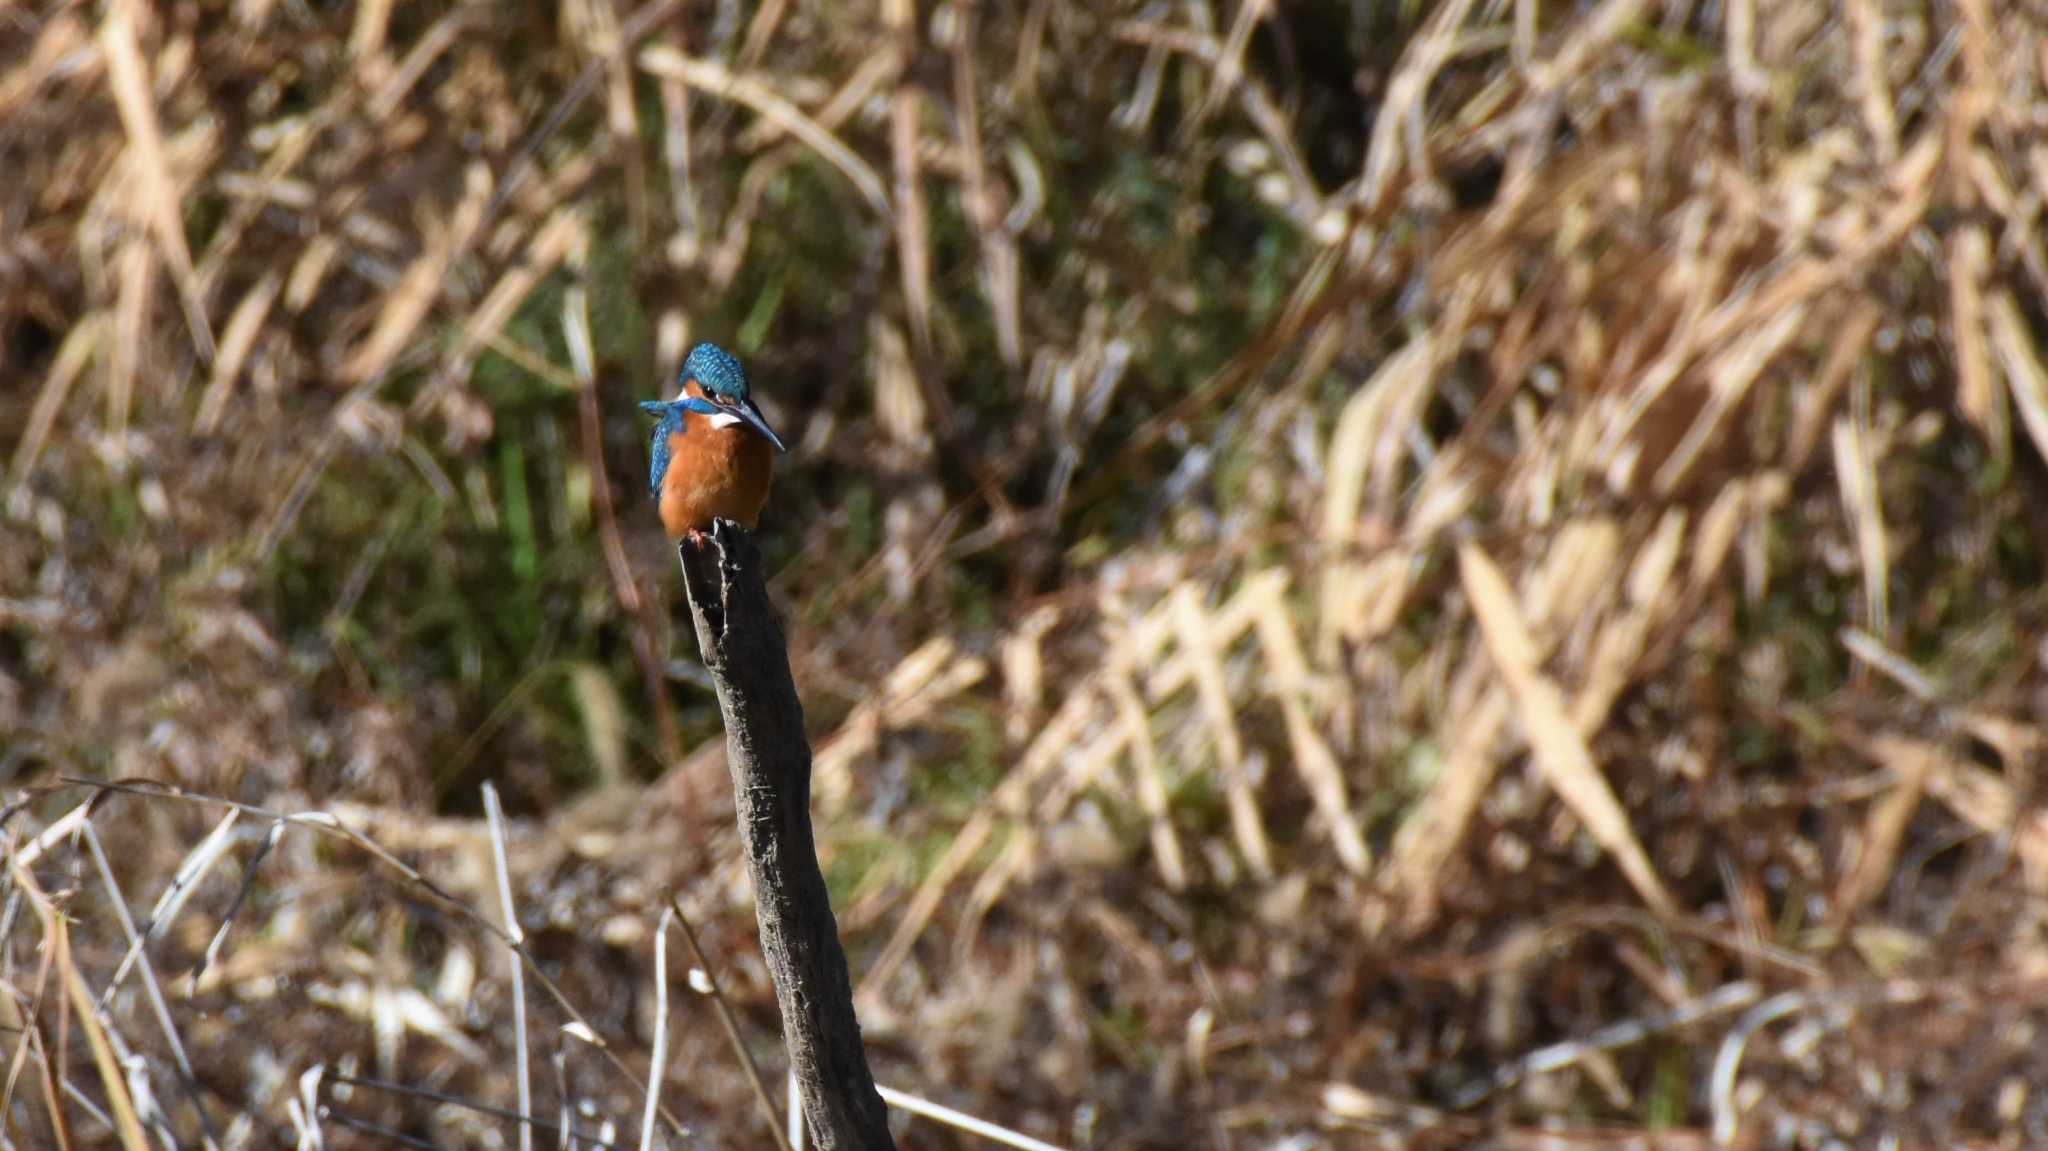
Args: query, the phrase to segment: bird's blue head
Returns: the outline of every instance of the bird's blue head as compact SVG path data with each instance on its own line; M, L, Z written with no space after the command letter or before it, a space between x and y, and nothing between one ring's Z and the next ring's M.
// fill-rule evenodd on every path
M750 398L746 372L737 357L712 343L700 343L691 349L679 374L677 399L669 401L644 401L639 406L658 421L653 431L650 448L650 489L658 501L671 456L670 437L687 431L687 416L691 414L709 418L714 429L744 424L765 438L777 451L787 450ZM690 396L687 385L695 381L705 396Z
M693 378L708 395L740 401L746 400L749 394L748 381L743 367L737 357L712 343L699 343L689 353L680 372L679 386L685 386Z

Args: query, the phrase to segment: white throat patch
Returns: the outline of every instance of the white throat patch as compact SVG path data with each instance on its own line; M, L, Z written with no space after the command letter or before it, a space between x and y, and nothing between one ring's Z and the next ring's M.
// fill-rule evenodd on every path
M720 411L709 415L712 427L722 429L743 422L741 416L727 411Z

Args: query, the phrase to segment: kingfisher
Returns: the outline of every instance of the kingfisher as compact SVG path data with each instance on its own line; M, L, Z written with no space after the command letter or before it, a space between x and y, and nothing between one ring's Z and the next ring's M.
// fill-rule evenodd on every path
M738 358L714 344L700 343L690 350L681 370L678 397L669 401L643 401L639 407L657 420L651 439L651 491L666 532L672 540L698 543L716 518L730 519L751 530L756 526L770 486L774 454L787 449L750 397L746 374Z

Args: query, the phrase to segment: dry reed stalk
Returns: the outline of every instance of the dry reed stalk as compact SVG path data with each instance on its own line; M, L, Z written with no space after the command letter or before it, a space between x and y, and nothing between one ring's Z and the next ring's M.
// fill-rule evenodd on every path
M896 213L894 217L902 287L917 359L910 362L910 371L917 372L917 360L928 360L933 352L931 328L930 241L919 154L922 101L920 88L898 76L891 100L891 139ZM913 0L882 0L882 19L889 41L889 53L900 65L914 58L917 48L917 16Z
M1499 683L1484 675L1477 654L1461 673L1462 689L1454 691L1450 710L1438 731L1446 755L1437 776L1396 835L1389 864L1389 889L1401 896L1406 924L1413 930L1434 916L1445 865L1460 844L1499 766L1512 752L1502 744L1512 700ZM1528 620L1539 636L1535 660L1547 658L1554 636L1577 626L1606 590L1619 557L1620 531L1610 520L1574 520L1560 530L1530 582ZM1599 698L1614 661L1605 644L1596 644L1592 671L1580 702ZM1576 705L1573 719L1582 735L1591 737L1594 722L1580 723ZM1675 558L1675 547L1660 550ZM1618 624L1608 630L1623 635Z
M1878 478L1879 450L1871 441L1868 386L1856 386L1851 415L1836 419L1832 436L1835 470L1843 511L1854 532L1862 582L1864 626L1882 641L1892 632L1889 606L1890 560Z
M1077 690L1056 710L1004 780L961 827L904 910L890 938L857 985L856 1000L879 998L937 911L946 892L993 835L999 820L1011 819L1022 813L1031 790L1058 762L1060 757L1093 721L1097 702L1089 691Z
M867 105L883 87L893 82L901 72L906 62L886 43L882 50L869 55L847 80L838 87L819 107L814 117L818 126L828 132L835 132ZM765 118L747 126L738 136L736 143L741 152L750 153L762 151L791 133L781 121Z
M12 465L11 486L18 489L26 484L46 444L73 386L95 354L104 354L104 345L108 335L109 321L104 313L94 312L81 317L66 334L46 374L15 450Z
M691 108L688 85L675 78L656 78L656 87L661 106L662 128L662 155L668 169L671 206L677 230L668 247L670 259L686 267L693 265L701 255L702 231L692 154ZM681 28L671 21L663 30L659 43L680 54L685 51Z
M213 374L193 424L194 435L210 436L218 429L238 378L283 284L274 271L264 276L246 292L233 311L221 337L220 349L213 366Z
M469 315L461 321L461 339L444 360L439 377L445 386L468 376L472 360L481 348L498 337L503 327L540 282L568 257L572 249L587 244L587 232L580 211L565 207L550 214L532 241L523 247L520 260L504 272ZM426 389L413 407L416 414L436 389Z
M140 204L134 216L147 222L178 289L193 347L202 363L213 358L214 341L205 313L203 297L185 238L179 187L166 157L152 92L150 70L137 42L138 11L134 0L115 0L101 24L97 39L107 66L108 81L132 148ZM125 424L125 408L117 423Z
M1862 364L1884 314L1878 304L1867 298L1860 298L1851 305L1848 315L1839 325L1826 357L1811 386L1801 393L1796 407L1792 428L1782 455L1785 471L1794 475L1803 469L1808 457L1819 441L1820 433L1827 425L1836 400Z
M464 192L445 229L438 231L408 268L400 284L388 294L370 333L350 352L337 373L337 382L353 385L371 384L383 377L434 305L452 265L462 256L482 221L493 188L489 170L479 163L466 168Z
M120 288L115 308L111 346L106 361L106 424L109 434L120 451L131 419L136 379L146 368L149 315L155 281L155 259L147 242L136 236L123 245L119 267Z
M1369 479L1390 433L1399 434L1398 415L1412 409L1430 383L1434 357L1432 340L1424 335L1381 363L1369 380L1346 402L1329 441L1320 533L1325 557L1319 601L1317 653L1325 666L1334 662L1340 641L1360 641L1374 630L1364 609L1370 598L1371 585L1388 577L1384 568L1379 581L1369 580L1368 573L1381 556L1362 563L1358 558L1360 514L1364 511ZM1385 516L1390 510L1382 504L1373 509L1376 516Z
M1131 641L1119 630L1114 636L1105 674L1105 687L1117 711L1123 737L1131 750L1135 789L1150 825L1149 838L1164 883L1170 891L1185 891L1189 879L1184 852L1170 817L1168 790L1151 733L1150 720L1137 690Z
M1874 742L1874 750L1894 777L1894 784L1870 808L1865 817L1862 838L1855 861L1837 887L1832 915L1837 926L1849 922L1890 880L1908 824L1918 808L1937 759L1925 745L1880 738Z
M1487 645L1513 698L1539 769L1647 903L1659 916L1676 916L1677 908L1628 824L1627 815L1593 761L1582 736L1570 722L1563 696L1555 684L1538 671L1536 646L1506 580L1482 551L1470 543L1459 549L1461 575Z
M28 53L18 64L0 73L0 121L12 115L77 54L88 49L89 32L74 12L60 12L44 21Z
M2011 784L1983 767L1962 760L1935 745L1901 736L1880 736L1867 741L1859 737L1854 741L1880 763L1901 762L1904 755L1927 756L1931 765L1925 777L1926 791L1963 821L1989 837L2009 837L2023 866L2022 872L2026 890L2036 895L2048 891L2048 812L2021 804Z
M843 809L852 790L851 764L874 749L887 727L917 724L985 678L988 666L982 658L959 652L950 636L935 636L896 664L876 693L858 705L834 734L822 742L815 754L813 770L815 803L828 812Z
M1987 312L1992 343L2023 426L2042 457L2048 460L2048 370L2039 359L2027 324L2010 292L2000 291L1991 296Z
M1255 879L1270 882L1276 873L1252 781L1222 661L1222 648L1214 636L1210 620L1191 585L1182 582L1170 595L1182 656L1190 661L1200 708L1208 726L1221 773L1234 838Z
M1264 608L1257 615L1256 630L1268 670L1266 687L1279 701L1293 756L1293 764L1316 806L1341 866L1354 875L1365 875L1371 868L1371 856L1349 802L1343 770L1314 722L1308 702L1314 687L1313 677L1286 603L1287 578L1285 571L1268 571L1247 582L1247 591L1254 581L1261 583L1265 592Z
M1005 365L1015 369L1022 361L1018 258L1013 238L1003 229L993 187L987 172L981 132L978 89L973 52L977 31L976 9L970 6L957 9L952 43L953 63L953 115L961 157L963 213L979 238L982 258L981 281L992 310L998 351Z
M762 77L735 74L717 64L688 56L669 45L658 44L642 49L637 60L641 69L656 77L678 80L715 98L741 103L796 138L845 176L879 217L889 216L889 201L881 180L861 157L829 130L772 89Z

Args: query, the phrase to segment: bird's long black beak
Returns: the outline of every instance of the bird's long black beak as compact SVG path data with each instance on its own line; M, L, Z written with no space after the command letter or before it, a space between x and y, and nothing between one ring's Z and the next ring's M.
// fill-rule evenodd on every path
M766 438L778 452L786 452L786 447L779 437L769 426L765 418L751 400L747 399L742 401L737 407L738 412L747 423Z
M643 401L638 404L644 412L657 419L663 418L669 407L669 403L665 401Z

